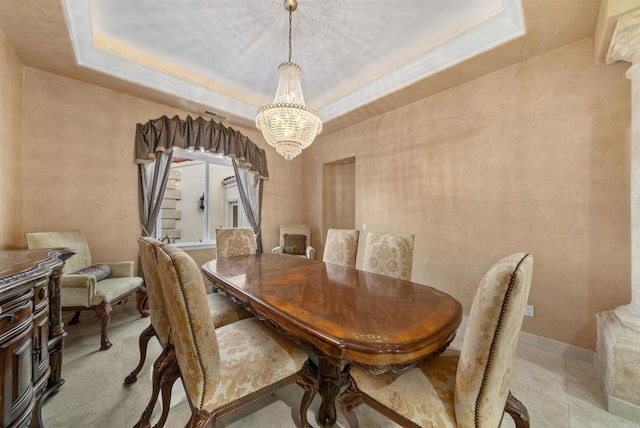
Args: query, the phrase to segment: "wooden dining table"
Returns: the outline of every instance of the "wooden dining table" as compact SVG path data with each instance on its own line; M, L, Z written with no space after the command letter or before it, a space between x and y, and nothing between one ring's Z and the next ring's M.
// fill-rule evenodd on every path
M223 293L265 322L306 349L317 368L315 375L322 401L318 414L318 422L325 426L334 425L336 418L336 400L341 388L347 384L350 366L354 364L374 374L388 371L401 372L410 370L421 360L443 351L452 341L462 318L462 305L448 294L425 285L291 255L275 254L252 255L228 257L210 261L202 266L203 275L211 281L215 290Z

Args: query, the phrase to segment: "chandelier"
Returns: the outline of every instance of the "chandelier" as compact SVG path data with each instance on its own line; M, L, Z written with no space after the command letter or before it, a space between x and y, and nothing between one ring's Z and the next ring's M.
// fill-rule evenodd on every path
M297 8L297 0L284 0L284 7L289 11L289 56L288 61L280 64L278 68L279 74L278 86L273 103L263 106L258 110L256 118L256 126L262 133L267 143L274 147L278 153L288 160L295 158L304 149L311 145L315 137L322 132L322 123L316 111L306 107L301 87L301 68L291 61L292 47L292 14Z

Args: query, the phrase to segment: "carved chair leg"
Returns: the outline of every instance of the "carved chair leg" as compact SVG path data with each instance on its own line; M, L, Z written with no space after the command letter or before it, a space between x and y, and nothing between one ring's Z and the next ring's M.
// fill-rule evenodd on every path
M313 399L318 392L319 386L318 379L317 368L311 360L307 360L307 361L297 376L296 383L304 389L304 393L300 407L300 416L301 426L304 428L311 428L312 426L308 423L307 416L308 409Z
M138 422L134 426L134 428L150 428L150 421L158 396L160 392L162 379L168 368L175 360L175 353L171 347L165 347L160 355L154 363L154 367L152 375L152 394L146 407L142 413Z
M163 428L166 422L169 413L170 407L172 388L176 381L181 376L178 364L176 359L173 359L162 376L161 383L162 407L162 413L158 422L153 428Z
M101 323L101 345L100 350L107 350L112 347L112 345L108 338L107 330L110 322L112 310L111 304L107 301L103 300L95 309L96 316L100 319Z
M140 359L137 367L124 379L124 384L127 385L137 382L137 374L142 370L146 358L148 343L150 339L156 335L156 332L151 324L140 333L139 341Z
M207 423L212 416L200 410L193 410L192 415L185 428L198 428L205 427ZM214 425L213 423L210 425Z
M351 378L348 386L339 397L339 404L343 414L350 428L358 428L359 424L356 416L354 412L355 408L363 402L363 397Z
M137 300L138 310L142 318L143 317L149 317L149 307L147 294L146 287L141 286L137 293Z
M505 412L509 414L514 421L516 428L529 428L530 424L530 420L528 412L526 408L522 402L520 402L509 390L507 401L505 407Z
M74 314L74 315L68 324L70 325L74 325L79 323L79 320L81 311L76 311Z

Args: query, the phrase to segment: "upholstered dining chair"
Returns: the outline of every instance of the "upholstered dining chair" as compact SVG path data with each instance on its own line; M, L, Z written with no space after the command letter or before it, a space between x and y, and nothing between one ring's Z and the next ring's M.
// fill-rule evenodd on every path
M272 253L279 254L289 254L301 256L311 259L315 259L315 250L311 245L311 229L310 225L302 224L295 224L291 225L281 225L279 235L279 246L272 249Z
M125 379L124 383L128 385L136 382L138 373L142 370L146 357L148 342L152 337L156 337L162 347L167 346L170 326L164 302L159 296L161 284L158 275L158 266L156 252L156 248L163 244L159 241L150 237L142 237L138 239L140 257L148 292L150 311L150 324L141 334L139 339L140 359L138 365ZM224 296L217 294L207 294L207 298L211 317L216 327L222 326L251 316L251 314ZM171 389L163 399L163 414L161 420L165 420L169 407ZM155 379L158 383L154 386L155 396L154 405L159 391L159 379Z
M509 391L510 375L514 360L518 338L531 285L533 258L530 254L516 253L501 260L490 269L481 281L472 304L461 350L447 350L441 355L428 359L404 374L387 373L374 376L354 366L350 373L350 384L338 400L351 428L357 427L358 423L353 411L355 407L363 402L405 427L498 427L505 412L511 415L517 427L529 427L529 416L527 410Z
M193 414L186 426L191 427L213 426L217 418L272 392L280 387L300 380L309 364L306 352L272 330L256 318L248 318L216 329L209 313L206 294L200 270L191 257L178 248L163 244L155 246L161 287L151 289L151 293L156 292L163 299L170 326L167 345L154 366L154 386L158 378L164 396L177 377L181 378ZM153 407L150 403L136 426L147 428ZM304 400L309 401L315 390L305 390ZM301 415L301 420L306 424L306 415ZM165 424L163 419L157 426Z
M405 280L411 280L413 256L414 244L414 235L398 235L384 234L373 232L368 232L366 240L365 251L363 259L363 270L365 271L384 275Z
M335 229L329 229L327 232L323 255L323 262L328 263L335 264L351 268L355 268L359 234L359 230Z
M255 254L257 250L256 238L252 228L220 228L215 230L216 240L216 258L242 255Z
M136 292L144 295L143 279L135 276L135 263L131 261L100 263L94 264L87 239L84 233L78 229L70 231L59 231L26 233L25 237L29 248L34 249L61 247L67 247L75 250L76 254L66 262L62 272L60 294L62 311L74 311L75 315L69 324L76 324L79 320L80 312L86 310L92 310L101 321L101 343L100 350L108 350L112 345L108 337L108 328L112 311L112 305L123 302ZM139 310L142 316L148 315L139 304Z

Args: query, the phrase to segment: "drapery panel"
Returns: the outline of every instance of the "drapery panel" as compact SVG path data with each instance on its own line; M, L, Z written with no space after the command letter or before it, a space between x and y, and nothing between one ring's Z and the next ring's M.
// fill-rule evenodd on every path
M194 119L188 116L184 121L177 116L170 118L163 116L157 119L151 120L144 124L137 124L135 137L136 163L141 164L151 163L155 160L157 152L170 153L174 147L176 148L222 154L236 160L240 165L244 166L251 172L264 179L268 177L268 171L265 152L249 139L238 131L216 122L199 117Z
M257 249L258 255L263 252L261 237L261 216L262 194L263 184L261 179L257 176L249 172L245 167L238 165L237 161L232 159L233 168L235 173L237 186L244 210L248 220L251 225L256 236Z
M240 196L247 217L255 233L259 252L262 252L260 225L261 220L260 215L262 199L262 179L269 178L265 151L239 132L216 122L199 117L194 119L189 116L183 121L177 116L170 119L165 116L137 125L135 139L136 161L139 165L139 200L140 218L143 235L153 237L169 174L173 150L175 148L221 154L232 159Z
M140 219L142 228L143 236L154 236L157 217L160 211L165 190L169 174L172 155L171 151L167 153L163 152L158 152L154 163L139 164L139 201Z

